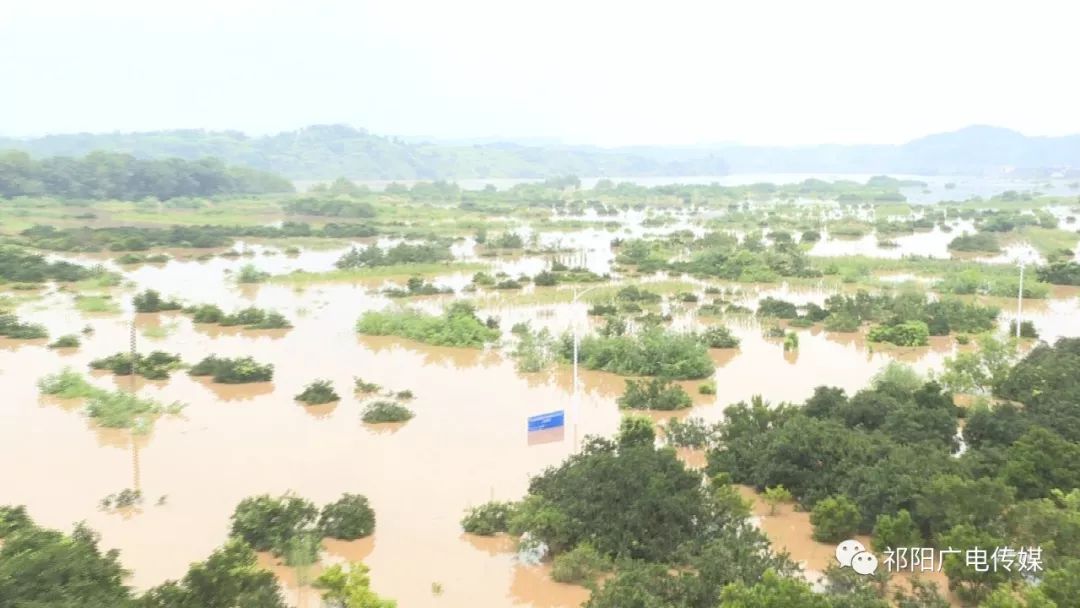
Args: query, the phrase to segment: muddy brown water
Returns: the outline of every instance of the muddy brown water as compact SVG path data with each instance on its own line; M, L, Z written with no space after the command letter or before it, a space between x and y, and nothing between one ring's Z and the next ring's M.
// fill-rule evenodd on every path
M41 525L65 529L82 519L101 534L103 547L119 549L133 586L142 589L183 575L191 561L202 560L225 540L233 507L246 496L293 491L322 505L350 491L368 496L377 514L377 531L369 540L325 545L324 562L360 560L370 567L374 590L406 607L526 606L560 608L581 605L589 595L584 588L552 582L545 566L523 566L515 561L512 542L464 536L458 523L465 509L491 499L520 499L531 476L563 460L586 434L613 435L621 416L616 404L626 380L612 374L583 371L580 407L574 405L570 370L565 366L548 373L520 374L502 351L433 347L395 338L357 336L352 328L361 312L391 304L364 285L319 285L300 290L284 285L236 286L226 277L249 260L219 258L204 262L178 260L124 271L139 289L151 287L193 303L216 303L227 309L250 305L278 308L296 324L292 331L256 332L193 325L183 314L131 315L132 286L113 290L126 309L117 315L86 315L75 311L71 293L52 293L19 307L21 317L48 325L52 336L77 332L88 323L95 330L76 351L50 352L41 341L0 343L0 457L14 465L0 468L0 504L25 504ZM955 347L947 338L919 350L870 347L861 334L831 334L816 328L799 330L800 351L786 356L779 341L763 339L756 321L728 322L743 342L739 349L713 351L718 396L697 395L697 381L684 383L694 396L695 408L678 414L720 419L725 405L760 394L772 402L804 400L818 384L838 385L854 393L894 357L908 361L923 372L938 368ZM67 365L84 371L89 360L128 349L131 320L137 324L139 350L162 349L193 363L206 355L249 356L275 365L274 382L226 387L176 372L167 382L88 374L97 386L138 390L141 395L189 404L180 417L161 417L146 435L99 428L83 415L81 403L39 396L35 382ZM363 398L352 393L354 375L394 390L412 389L416 418L402 425L364 425L359 418ZM504 329L526 319L560 333L575 323L582 331L590 325L584 303L484 309L501 317ZM1029 311L1043 335L1080 334L1080 295L1069 290ZM566 408L569 422L563 441L529 445L524 426L528 415ZM315 409L298 405L292 397L314 378L330 379L344 399ZM140 488L145 503L129 513L108 513L97 509L101 498L126 488ZM317 606L313 593L297 588L298 573L261 557L280 577L291 602ZM828 294L814 288L747 289L745 299L780 293L796 301L822 301ZM295 258L268 256L257 259L324 269L337 254L305 253ZM672 325L682 328L711 324L687 307L679 311ZM166 337L151 340L140 333L150 327L165 327ZM447 298L431 298L418 305L437 311ZM818 563L787 548L813 570Z

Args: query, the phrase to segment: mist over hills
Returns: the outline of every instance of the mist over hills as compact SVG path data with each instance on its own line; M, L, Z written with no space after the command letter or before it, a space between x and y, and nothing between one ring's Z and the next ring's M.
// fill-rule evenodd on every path
M81 156L96 149L121 152L148 159L217 157L230 164L243 165L297 179L329 179L341 176L357 179L539 178L570 174L582 176L658 176L721 175L729 173L850 173L999 174L1007 171L1041 177L1056 172L1074 175L1080 172L1080 135L1057 137L1033 137L1000 127L976 126L928 136L899 145L823 145L792 147L729 145L699 146L636 146L615 148L530 142L436 143L382 136L344 125L318 125L272 135L251 136L235 131L174 130L138 133L62 134L24 139L0 138L0 149L21 149L35 156Z

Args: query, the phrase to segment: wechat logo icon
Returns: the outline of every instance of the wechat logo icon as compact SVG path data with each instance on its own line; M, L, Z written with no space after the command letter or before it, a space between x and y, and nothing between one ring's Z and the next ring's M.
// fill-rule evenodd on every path
M852 539L844 541L838 545L835 551L836 558L841 567L850 567L857 573L861 575L870 575L877 571L878 564L876 556L869 552L861 542Z

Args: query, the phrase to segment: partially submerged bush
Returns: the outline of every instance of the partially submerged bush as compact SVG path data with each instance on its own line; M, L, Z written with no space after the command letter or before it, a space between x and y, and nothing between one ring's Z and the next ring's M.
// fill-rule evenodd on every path
M410 420L415 414L406 407L393 401L385 400L377 400L368 404L363 408L362 415L363 422L370 424L389 423L404 422Z
M80 346L81 342L78 336L73 334L67 334L62 336L61 336L48 345L48 348L52 349L65 348L75 348Z
M137 294L133 298L133 302L136 312L143 313L149 313L178 310L182 309L182 305L178 301L163 299L158 291L149 289Z
M273 364L260 364L251 357L233 358L220 358L215 355L210 355L189 369L189 374L193 376L211 376L214 382L230 384L270 381L273 376Z
M899 346L924 346L928 344L929 330L926 323L922 321L907 321L894 325L881 325L871 328L868 334L868 339L872 342L887 342Z
M148 379L167 379L171 371L184 366L178 354L171 354L161 351L154 351L147 355L136 353L133 360L130 353L119 353L103 358L92 360L89 364L91 368L98 370L107 370L116 375L129 375L135 373Z
M257 551L272 551L280 555L285 552L290 540L298 536L315 530L319 511L312 502L293 494L286 494L276 498L266 494L243 499L236 507L231 518L231 529L230 534L243 540Z
M43 325L37 324L25 323L19 320L17 316L11 313L0 312L0 336L16 339L24 340L48 338L48 333Z
M581 365L589 369L595 369L626 375L667 377L674 379L696 379L708 377L716 367L697 334L671 332L659 327L650 327L635 336L619 335L586 336L579 343L579 358ZM560 357L567 361L572 360L573 340L569 333L563 335L560 346Z
M595 582L598 576L612 568L611 561L597 551L591 544L581 543L570 551L558 554L553 560L551 573L552 579L558 582L565 583L587 585Z
M350 494L346 493L335 502L325 505L321 512L318 523L318 529L324 537L346 540L354 540L371 535L375 528L375 514L366 497L358 494Z
M489 536L499 533L508 531L510 518L514 514L515 503L492 501L469 509L461 522L463 530L467 533L485 536Z
M679 385L674 383L667 379L656 378L645 381L627 380L625 393L617 399L619 407L628 409L669 410L683 409L691 406L692 400L688 393Z
M478 348L499 338L500 332L478 318L474 305L464 302L456 302L447 307L443 315L439 316L428 315L415 310L387 311L371 311L364 313L358 322L356 328L359 333L370 335L394 335L434 345Z
M316 405L339 401L340 397L334 390L330 381L325 379L318 379L307 385L303 391L294 397L296 400L309 405Z
M287 329L293 326L279 311L266 310L255 307L249 307L227 314L216 305L204 304L186 308L184 312L191 315L194 323L215 323L225 327L242 326L246 329Z
M735 337L727 327L720 325L715 325L710 327L700 334L702 342L709 348L737 348L741 341L736 336Z
M371 393L376 392L381 388L378 384L367 382L359 377L354 377L354 387L357 392L366 393Z

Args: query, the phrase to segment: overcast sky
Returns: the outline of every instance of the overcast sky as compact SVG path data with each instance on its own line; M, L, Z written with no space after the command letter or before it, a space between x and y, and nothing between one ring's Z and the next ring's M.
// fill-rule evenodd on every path
M476 0L302 0L0 0L0 135L32 135L61 132L205 128L267 133L318 123L346 123L384 134L440 137L540 137L603 145L696 143L730 141L758 144L894 143L971 124L1003 125L1035 136L1080 133L1080 81L1077 77L1076 23L1080 23L1080 3L1033 1L792 1Z

